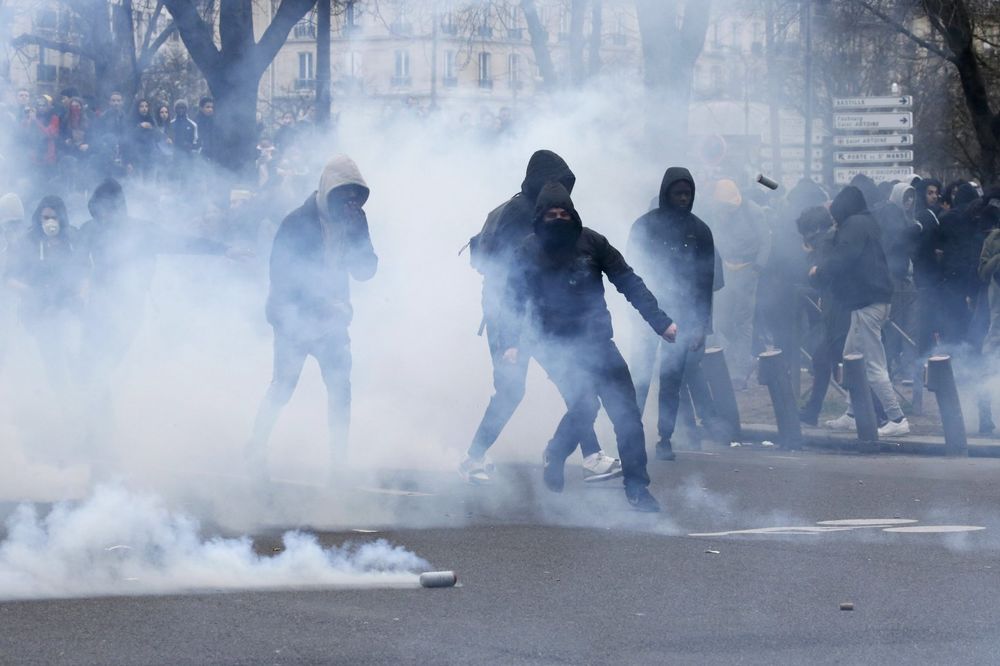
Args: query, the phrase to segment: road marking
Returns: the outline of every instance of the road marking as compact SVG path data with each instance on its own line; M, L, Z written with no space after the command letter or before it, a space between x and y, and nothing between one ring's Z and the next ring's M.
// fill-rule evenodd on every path
M802 526L801 526L788 526L784 527L771 527L757 528L710 533L693 533L688 535L694 537L711 537L737 535L808 535L820 534L828 532L848 531L856 528L851 527Z
M891 518L889 519L845 519L818 521L817 525L830 526L849 526L854 527L877 526L883 526L904 525L918 522L917 520L909 519Z
M406 496L429 497L435 495L432 493L427 493L415 491L409 491L387 488L358 487L358 490L371 493L398 496Z
M891 527L884 529L885 532L906 533L925 533L929 534L942 533L954 533L978 531L986 529L982 526L960 525L928 525L924 526Z

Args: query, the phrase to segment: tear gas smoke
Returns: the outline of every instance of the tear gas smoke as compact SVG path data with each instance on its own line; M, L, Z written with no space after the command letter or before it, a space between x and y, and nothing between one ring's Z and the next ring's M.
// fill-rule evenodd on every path
M196 519L171 511L153 496L133 494L117 487L101 486L84 503L58 503L46 517L40 517L34 505L22 505L7 519L7 537L0 545L0 598L7 599L159 594L242 589L418 586L417 571L428 566L418 555L384 541L324 548L313 535L292 531L283 534L284 550L273 556L259 556L248 538L203 538Z

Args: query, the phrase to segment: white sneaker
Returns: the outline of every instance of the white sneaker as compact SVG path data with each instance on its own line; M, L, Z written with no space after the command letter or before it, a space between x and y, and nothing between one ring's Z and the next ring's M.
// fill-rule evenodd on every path
M602 450L584 458L582 466L584 478L584 482L598 482L622 476L623 472L620 460L607 456Z
M495 465L485 456L481 459L475 459L471 457L467 457L460 465L458 471L463 480L470 484L477 485L487 484L491 482L491 478L490 474L494 471Z
M890 437L906 435L910 432L910 428L907 419L904 417L899 423L891 420L883 426L878 429L878 435L881 437Z
M856 422L854 417L846 413L835 419L826 421L824 424L827 428L835 430L856 430Z

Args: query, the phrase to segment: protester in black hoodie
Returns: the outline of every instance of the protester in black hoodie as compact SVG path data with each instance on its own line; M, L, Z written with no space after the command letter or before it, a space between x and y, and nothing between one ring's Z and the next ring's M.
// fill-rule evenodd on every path
M341 155L330 160L321 175L318 188L302 205L283 220L275 238L270 259L270 290L266 307L267 319L274 331L274 359L272 380L259 408L246 454L253 474L265 476L265 446L282 409L292 396L308 356L316 357L327 391L327 408L330 448L334 472L338 471L336 457L346 451L349 428L351 393L350 374L352 361L348 329L353 316L350 294L350 280L366 281L374 276L378 264L363 207L369 196L369 189L356 164L348 157Z
M938 249L936 245L940 224L938 216L938 196L941 186L940 182L934 179L919 179L914 183L915 193L914 218L919 227L919 232L914 247L913 260L914 282L918 292L917 303L917 340L918 350L921 356L927 356L935 343L935 335L940 332L941 322L941 275Z
M969 211L970 205L978 199L980 195L970 183L961 183L950 191L950 209L941 217L934 245L939 257L940 283L939 305L941 309L939 330L941 342L955 348L968 342L968 333L973 311L980 288L977 269L984 238L978 232L977 223Z
M810 270L810 276L828 285L839 306L851 311L851 322L844 348L844 354L861 353L865 358L867 379L890 421L878 430L881 437L907 434L910 428L902 412L888 375L885 352L881 336L883 327L888 323L893 287L886 258L880 240L881 232L875 219L868 211L862 191L849 185L834 200L829 210L837 226L832 242L819 263ZM852 429L856 427L850 407L846 414L825 424L834 429Z
M626 496L632 506L641 511L659 512L659 504L649 492L643 429L629 370L614 341L611 317L605 301L603 275L607 276L659 336L671 343L676 339L677 326L658 306L655 297L607 239L584 226L566 188L557 182L543 186L535 206L534 232L518 247L508 280L506 301L513 315L500 326L504 360L516 364L520 346L529 338L536 338L531 351L556 385L567 404L567 411L545 451L543 479L549 489L559 493L563 488L565 460L594 424L600 398L615 428L622 463Z
M490 213L480 233L470 240L471 261L474 268L483 275L482 307L483 322L493 363L494 392L474 436L466 458L459 467L459 473L467 481L473 483L489 483L491 465L486 455L524 397L528 364L532 353L527 349L522 349L516 364L502 362L503 349L498 337L506 312L504 300L506 285L514 253L520 245L533 231L536 201L543 186L550 181L560 183L571 193L575 183L575 176L561 157L552 151L538 150L529 160L520 192ZM594 433L591 429L585 433L580 443L581 452L584 457L584 478L588 481L599 481L621 476L621 462L604 454Z
M707 225L691 212L695 194L695 184L689 170L673 166L666 171L661 184L658 207L636 220L630 232L627 252L641 274L645 275L659 303L676 317L682 333L677 345L661 345L657 459L674 460L671 439L676 424L681 385L686 369L698 363L703 353L705 337L711 330L713 282L715 271L715 251L712 233ZM643 369L654 366L658 339L636 330L632 364L638 376L649 377ZM648 380L635 386L639 406L642 413L649 391Z

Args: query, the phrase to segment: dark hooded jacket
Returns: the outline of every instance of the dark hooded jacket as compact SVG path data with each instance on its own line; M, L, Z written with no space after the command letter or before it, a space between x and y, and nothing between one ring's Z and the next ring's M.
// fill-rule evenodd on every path
M940 192L941 183L934 179L921 179L914 185L915 191L914 217L920 229L914 248L913 260L914 274L914 281L918 287L927 288L939 286L942 279L942 275L936 253L939 227L940 223L936 210L927 206L926 201L926 191L931 186L936 186Z
M639 272L645 276L659 303L676 318L683 333L696 328L705 334L711 330L712 295L716 255L712 233L708 226L689 210L671 208L667 194L673 184L683 181L689 182L694 192L694 181L689 171L679 167L671 167L666 172L661 184L658 207L639 218L632 226L626 250Z
M80 246L92 265L91 274L95 292L104 293L109 305L118 308L132 308L133 299L143 298L150 284L155 270L156 258L158 254L224 254L228 246L213 240L174 234L154 223L129 217L122 187L115 179L106 179L95 190L88 203L89 209L94 218L84 224L80 231ZM99 207L111 212L98 214Z
M548 150L539 150L534 153L529 160L520 192L493 210L488 216L481 231L470 240L471 261L474 268L484 276L484 289L503 289L511 259L523 240L533 232L533 223L536 201L544 185L549 182L560 182L571 194L575 183L575 176L566 163L558 154Z
M830 212L837 224L831 245L826 249L818 266L817 276L821 281L829 283L832 293L842 307L853 311L877 303L889 303L892 297L893 287L885 254L880 241L881 231L873 216L868 212L863 194L856 187L848 186L832 202Z
M339 211L329 211L328 195L339 187L357 187L363 191L363 198L367 199L369 189L354 162L345 156L337 156L327 164L321 176L318 188L301 207L289 214L282 222L275 238L270 259L270 290L266 308L267 321L277 329L304 340L313 340L346 329L352 318L349 277L361 281L371 279L376 272L378 260L373 248L365 213L359 209L356 215L346 218Z
M28 286L29 290L22 296L20 312L23 321L30 322L68 310L78 310L82 304L81 296L86 277L86 265L77 246L76 228L70 226L65 205L59 197L47 196L40 201L32 217L31 225L13 248L5 276L6 280L15 280ZM60 232L54 237L47 237L42 230L41 212L46 208L53 208L60 223Z
M601 235L583 225L566 188L558 182L549 182L540 192L533 217L533 233L525 239L515 254L508 282L506 300L513 315L502 334L503 348L518 347L527 327L548 339L590 341L606 341L613 337L612 319L605 300L603 276L607 277L660 336L673 322L659 307L654 296L617 250ZM571 212L572 222L544 223L544 213L553 208L562 208Z
M939 265L942 285L947 287L948 291L961 297L973 297L978 293L979 285L977 266L985 237L979 233L978 225L970 207L980 196L974 187L965 182L954 190L951 209L941 217L935 241L935 248L941 251Z

